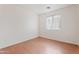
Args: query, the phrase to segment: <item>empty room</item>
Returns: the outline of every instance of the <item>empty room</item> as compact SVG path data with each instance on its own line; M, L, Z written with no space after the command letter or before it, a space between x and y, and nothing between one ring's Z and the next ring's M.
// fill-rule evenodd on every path
M79 5L77 4L0 4L0 54L78 54L79 52Z

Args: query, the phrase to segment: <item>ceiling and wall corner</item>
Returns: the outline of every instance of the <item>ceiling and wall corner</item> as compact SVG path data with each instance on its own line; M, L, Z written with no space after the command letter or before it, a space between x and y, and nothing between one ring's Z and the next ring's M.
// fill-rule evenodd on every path
M72 5L64 8L59 9L46 13L41 14L40 17L40 36L45 37L50 39L54 39L57 40L71 43L76 44L78 44L79 46L79 32L78 34L79 30L78 31L79 27L78 24L79 26L79 20L78 22L79 14L78 16L79 12L78 13L79 5L77 8L77 5ZM61 30L57 31L52 31L46 30L45 25L45 21L47 16L54 15L56 14L61 15L61 21L62 19L61 24Z

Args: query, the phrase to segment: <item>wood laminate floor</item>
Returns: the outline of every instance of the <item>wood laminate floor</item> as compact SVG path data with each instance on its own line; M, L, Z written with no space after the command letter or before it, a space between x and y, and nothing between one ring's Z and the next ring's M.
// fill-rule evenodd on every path
M33 39L17 44L12 46L10 46L6 48L1 49L0 52L2 54L78 54L79 52L79 46L72 44L62 42L53 40L40 37Z

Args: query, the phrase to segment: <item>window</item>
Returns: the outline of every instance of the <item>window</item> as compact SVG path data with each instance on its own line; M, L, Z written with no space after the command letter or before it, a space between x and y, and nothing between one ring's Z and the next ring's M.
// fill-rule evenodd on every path
M48 16L46 19L46 29L51 30L59 30L60 28L60 15L56 15L52 16Z

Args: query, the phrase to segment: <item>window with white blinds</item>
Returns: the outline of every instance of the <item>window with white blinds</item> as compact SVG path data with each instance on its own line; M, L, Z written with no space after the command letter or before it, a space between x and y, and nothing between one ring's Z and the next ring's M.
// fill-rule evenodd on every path
M60 17L62 16L58 15L53 15L55 16L48 16L46 19L46 29L51 30L59 30L60 28Z

